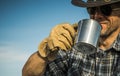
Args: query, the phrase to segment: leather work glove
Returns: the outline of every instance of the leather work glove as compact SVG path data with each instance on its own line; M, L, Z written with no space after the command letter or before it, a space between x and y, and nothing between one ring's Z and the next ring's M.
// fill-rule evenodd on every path
M77 26L77 24L74 24L72 27L70 24L66 23L64 24L60 24L54 27L51 31L49 37L43 40L40 44L38 48L39 52L42 57L47 57L49 61L50 60L54 60L54 58L56 54L59 49L66 51L70 49L71 49L71 48L74 44L75 35Z

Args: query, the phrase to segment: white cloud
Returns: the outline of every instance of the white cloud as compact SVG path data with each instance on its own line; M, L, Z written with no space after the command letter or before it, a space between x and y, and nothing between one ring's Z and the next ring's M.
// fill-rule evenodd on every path
M10 61L8 60L13 61L24 61L28 58L29 54L30 53L23 53L10 51L8 52L1 52L0 54L0 58L1 60Z

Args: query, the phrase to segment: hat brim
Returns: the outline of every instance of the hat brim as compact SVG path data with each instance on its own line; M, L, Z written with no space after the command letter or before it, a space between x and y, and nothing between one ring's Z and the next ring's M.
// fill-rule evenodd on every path
M71 3L76 6L83 7L95 7L105 5L114 3L119 2L120 2L120 0L116 0L107 2L101 1L89 2L85 2L81 0L72 0Z

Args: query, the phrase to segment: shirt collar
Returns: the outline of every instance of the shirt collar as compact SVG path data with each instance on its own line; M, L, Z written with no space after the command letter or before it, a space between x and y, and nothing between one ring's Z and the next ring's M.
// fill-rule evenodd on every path
M120 32L118 36L110 48L105 51L101 50L103 49L97 48L97 53L99 54L98 57L100 54L101 57L106 56L106 55L108 52L109 51L112 49L113 49L118 52L120 52Z

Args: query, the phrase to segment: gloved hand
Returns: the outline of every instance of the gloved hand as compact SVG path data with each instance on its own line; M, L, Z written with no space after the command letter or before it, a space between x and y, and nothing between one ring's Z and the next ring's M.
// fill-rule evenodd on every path
M40 54L42 57L46 57L50 60L53 60L56 54L59 49L66 51L70 49L71 49L72 45L73 47L75 36L77 25L78 24L74 24L72 27L70 24L66 23L67 24L60 24L54 27L51 31L49 37L43 40L40 44L38 49Z

